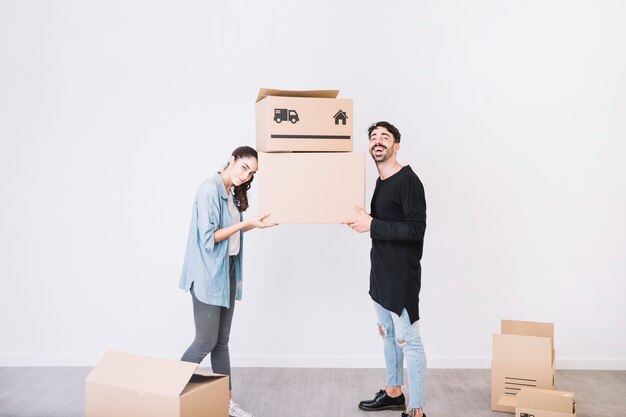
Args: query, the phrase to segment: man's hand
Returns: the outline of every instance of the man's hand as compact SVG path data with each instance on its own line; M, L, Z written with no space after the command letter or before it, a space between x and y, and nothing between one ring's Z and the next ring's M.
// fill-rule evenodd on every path
M350 220L345 221L344 224L347 224L351 228L357 232L361 233L368 232L370 228L373 218L360 207L355 206L355 210L358 212L358 216Z

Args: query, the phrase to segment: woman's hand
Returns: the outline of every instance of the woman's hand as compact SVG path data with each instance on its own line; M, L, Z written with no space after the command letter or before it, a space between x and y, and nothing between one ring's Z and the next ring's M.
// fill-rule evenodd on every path
M248 227L246 227L246 231L254 228L258 228L262 229L276 226L279 224L275 223L269 223L263 220L266 218L271 214L269 212L265 214L257 217L251 218L246 221L248 225Z

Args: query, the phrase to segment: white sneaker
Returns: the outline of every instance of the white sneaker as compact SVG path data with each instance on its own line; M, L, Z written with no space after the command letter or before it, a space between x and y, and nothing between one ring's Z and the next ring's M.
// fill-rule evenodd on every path
M247 412L240 407L240 405L232 401L232 399L231 398L229 405L229 416L232 417L254 417L253 415Z

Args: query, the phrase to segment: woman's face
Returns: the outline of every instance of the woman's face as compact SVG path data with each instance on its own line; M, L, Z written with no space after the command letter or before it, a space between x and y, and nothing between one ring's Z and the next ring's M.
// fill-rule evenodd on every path
M236 160L232 156L229 169L230 176L234 186L238 186L247 182L251 179L256 172L258 168L258 162L256 158L250 157L243 157Z

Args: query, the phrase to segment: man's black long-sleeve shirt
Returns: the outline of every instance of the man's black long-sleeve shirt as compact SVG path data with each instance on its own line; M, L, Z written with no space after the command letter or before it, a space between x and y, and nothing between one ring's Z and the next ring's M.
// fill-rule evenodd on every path
M371 203L371 215L373 219L370 229L370 235L372 239L370 283L370 294L373 300L388 310L400 315L405 307L412 323L419 320L419 295L421 284L421 260L423 249L423 242L426 225L426 206L423 184L408 164L386 180L378 178Z

